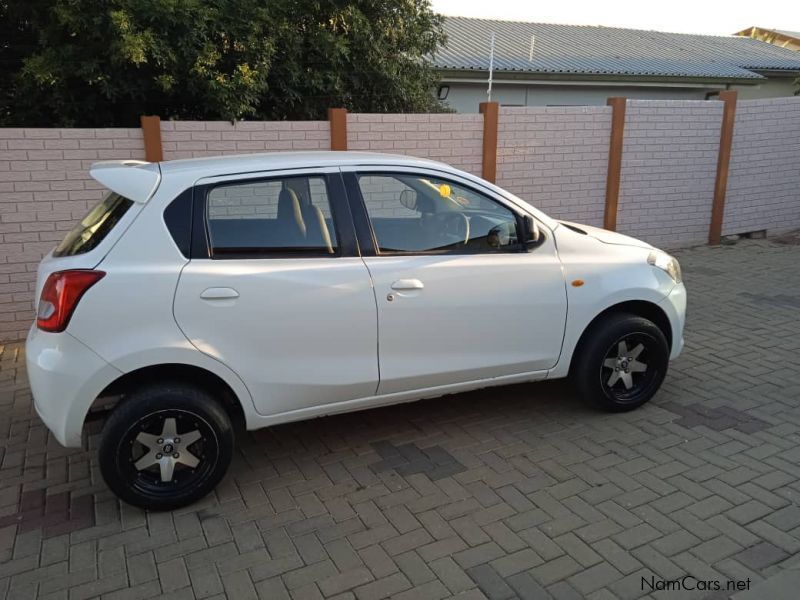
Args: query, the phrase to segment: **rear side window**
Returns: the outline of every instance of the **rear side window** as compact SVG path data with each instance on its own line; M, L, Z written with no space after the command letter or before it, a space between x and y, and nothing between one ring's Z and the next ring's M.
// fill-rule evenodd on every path
M207 226L212 255L217 258L248 256L301 255L335 255L338 250L337 236L333 221L326 179L320 176L295 176L291 177L226 184L215 187L208 192L206 207Z
M84 217L66 236L53 252L53 256L58 257L72 256L87 253L99 245L122 218L132 205L132 201L118 194L111 192Z

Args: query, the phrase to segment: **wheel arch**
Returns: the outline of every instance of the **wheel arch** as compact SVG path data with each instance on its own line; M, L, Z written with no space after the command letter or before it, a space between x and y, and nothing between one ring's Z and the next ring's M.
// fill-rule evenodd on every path
M669 318L666 313L658 304L645 300L628 300L611 305L599 313L585 326L571 355L569 372L572 372L575 357L579 355L588 332L598 322L612 314L626 313L648 319L656 325L663 333L671 350L673 342L672 328Z
M159 382L168 381L186 383L199 386L209 391L220 400L222 406L230 416L232 421L237 424L246 423L247 415L244 402L250 400L241 397L227 381L217 373L200 366L186 363L173 362L153 364L140 367L124 373L106 385L92 403L84 419L84 426L108 413L128 392L149 382Z

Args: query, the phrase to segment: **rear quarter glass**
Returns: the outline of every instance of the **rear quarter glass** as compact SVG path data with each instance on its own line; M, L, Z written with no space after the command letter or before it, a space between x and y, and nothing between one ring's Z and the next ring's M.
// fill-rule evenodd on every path
M99 203L90 210L88 214L75 225L56 248L53 253L53 257L62 257L73 256L89 252L102 242L132 206L132 201L112 191Z

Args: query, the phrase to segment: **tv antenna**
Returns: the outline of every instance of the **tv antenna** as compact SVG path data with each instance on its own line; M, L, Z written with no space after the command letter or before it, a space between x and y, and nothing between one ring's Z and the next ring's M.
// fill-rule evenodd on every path
M494 31L491 35L490 46L489 66L488 87L487 93L488 97L488 101L491 102L492 94L493 72L494 55L495 45L495 35Z

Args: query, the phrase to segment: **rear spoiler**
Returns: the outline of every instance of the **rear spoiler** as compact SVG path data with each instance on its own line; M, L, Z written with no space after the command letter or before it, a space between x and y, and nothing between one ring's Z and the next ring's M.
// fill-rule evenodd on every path
M137 160L110 160L93 163L89 170L90 176L103 186L137 203L144 203L151 197L158 187L161 177L160 169L157 163L153 163Z

